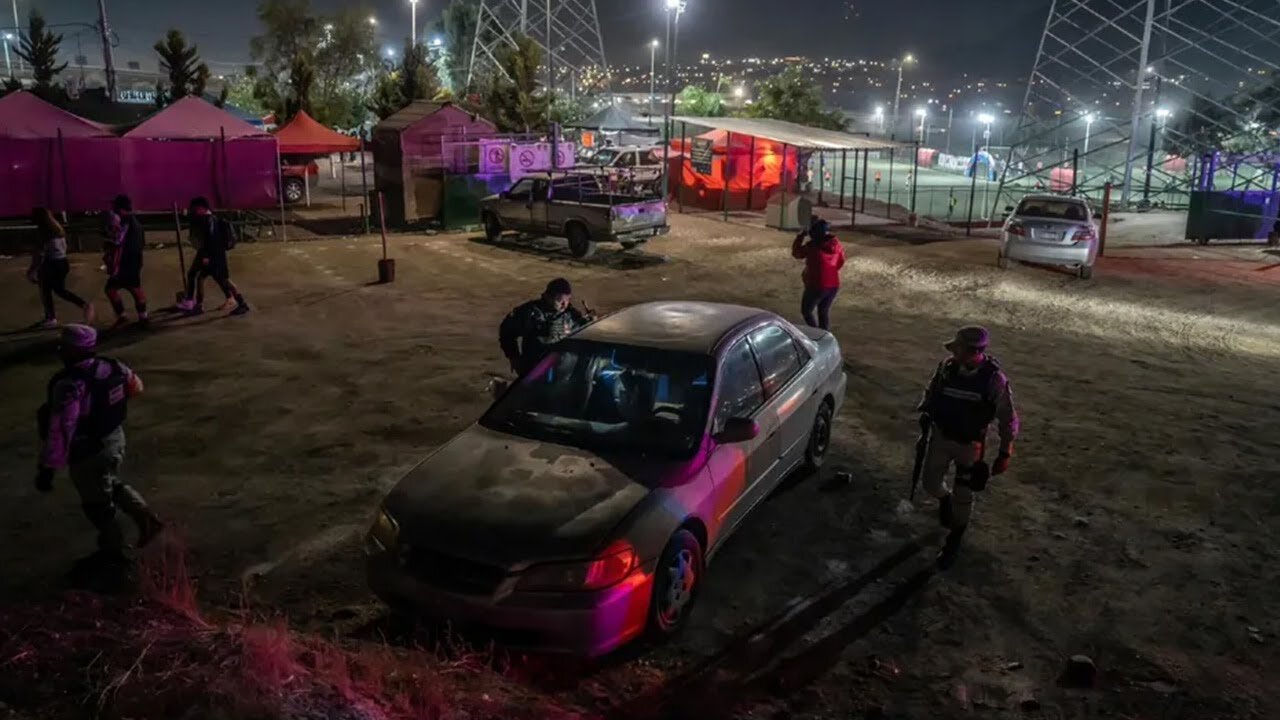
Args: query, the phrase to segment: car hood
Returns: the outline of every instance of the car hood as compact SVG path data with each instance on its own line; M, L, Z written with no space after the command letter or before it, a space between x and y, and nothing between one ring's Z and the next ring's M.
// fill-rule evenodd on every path
M412 470L390 493L384 506L400 526L400 540L413 546L426 547L454 556L505 567L542 560L588 556L595 552L621 520L656 487L670 464L651 461L624 468L589 451L500 433L475 424Z

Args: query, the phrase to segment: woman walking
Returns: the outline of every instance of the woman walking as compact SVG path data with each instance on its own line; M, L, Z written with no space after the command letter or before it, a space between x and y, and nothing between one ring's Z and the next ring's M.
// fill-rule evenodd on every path
M39 243L33 255L32 263L28 273L28 278L39 284L45 318L37 326L43 328L55 327L57 323L53 300L54 294L81 309L86 324L92 324L94 319L94 309L92 305L65 287L70 268L67 254L66 233L48 208L35 208L32 213L32 221L36 226Z
M804 287L801 305L802 315L807 325L830 331L830 309L840 288L840 271L845 261L845 256L841 243L829 230L829 225L823 220L815 218L807 231L799 233L793 241L792 255L806 264L802 275ZM804 242L806 234L810 237L809 242Z

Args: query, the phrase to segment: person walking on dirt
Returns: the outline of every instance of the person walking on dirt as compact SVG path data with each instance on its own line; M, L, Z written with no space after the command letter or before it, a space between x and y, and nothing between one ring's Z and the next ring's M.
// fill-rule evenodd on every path
M70 270L70 265L67 255L66 233L48 208L35 208L32 213L32 220L36 227L38 240L27 275L29 280L39 285L45 319L35 325L41 328L52 328L58 324L52 296L56 295L79 308L83 312L84 322L92 324L95 316L93 305L65 287Z
M248 303L230 278L228 252L236 245L235 232L229 222L213 213L208 200L202 196L192 199L189 208L192 238L198 242L197 252L188 271L186 295L178 304L178 308L188 315L197 315L203 312L203 282L206 277L213 279L225 296L224 308L234 303L230 315L242 315L250 311Z
M938 567L945 570L953 564L971 515L974 493L984 490L989 477L1007 472L1020 425L1008 379L995 359L986 354L991 335L984 327L971 326L960 329L945 346L952 354L940 363L925 391L919 407L921 427L930 433L921 478L926 491L939 500L939 523L950 531L937 558ZM994 463L989 469L983 459L989 425L996 422L1000 444ZM946 487L945 477L951 465L955 466L954 489Z
M146 296L141 286L141 278L145 241L144 232L138 218L134 215L131 199L126 195L118 195L112 202L112 221L108 226L104 259L108 274L105 292L116 316L114 327L119 328L128 322L124 304L120 297L120 291L125 290L132 296L140 327L146 327L149 321Z
M804 287L801 303L801 313L807 325L830 331L830 310L840 289L840 271L845 262L845 255L841 244L836 236L829 231L829 226L824 220L814 219L808 230L797 235L793 241L792 257L804 261L805 265L802 275ZM810 242L804 242L807 233Z
M149 544L164 526L138 493L119 478L125 451L124 425L128 400L143 393L143 381L120 361L96 355L97 332L90 326L74 324L63 327L58 350L64 366L48 383L46 402L38 413L42 444L34 486L41 492L51 492L55 471L66 466L81 500L83 512L98 533L98 551L76 564L80 574L102 568L121 568L126 562L124 536L116 518L117 508L130 517L138 527L138 548Z
M572 291L569 281L563 278L558 278L549 282L541 297L514 308L502 321L499 332L499 342L503 353L509 362L513 373L520 376L530 371L546 354L547 348L593 320L594 316L590 311L583 313L571 305Z

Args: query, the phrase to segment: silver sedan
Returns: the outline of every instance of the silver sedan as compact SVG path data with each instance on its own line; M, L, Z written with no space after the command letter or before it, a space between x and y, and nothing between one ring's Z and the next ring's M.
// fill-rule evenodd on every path
M1090 278L1099 247L1099 233L1092 209L1082 198L1048 194L1034 194L1023 197L1016 209L1008 206L1005 211L1010 213L1002 229L998 266L1006 269L1011 261L1070 267L1082 278Z
M632 307L601 319L556 345L534 370L504 390L483 417L413 469L387 496L366 539L368 578L376 593L395 608L486 627L507 643L599 656L646 632L662 637L675 632L686 622L708 561L756 506L794 469L821 466L828 453L833 418L842 406L846 381L837 340L826 331L799 328L773 314L748 307L695 302L659 302Z

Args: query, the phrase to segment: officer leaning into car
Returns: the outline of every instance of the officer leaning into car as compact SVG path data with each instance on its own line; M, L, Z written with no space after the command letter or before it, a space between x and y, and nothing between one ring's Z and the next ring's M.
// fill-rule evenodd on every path
M954 563L971 515L974 493L984 490L989 476L1002 474L1008 469L1019 430L1019 421L1008 379L995 359L987 354L991 334L984 328L970 325L960 329L945 346L952 354L940 363L925 391L919 407L922 427L929 426L930 433L921 480L927 492L939 499L939 518L941 525L950 531L937 559L938 568L946 570ZM994 462L989 469L984 460L986 438L991 422L996 422L1000 443ZM953 487L947 487L946 473L953 464L955 468Z
M549 282L541 297L514 308L502 321L499 333L499 343L515 374L523 375L531 370L545 356L548 347L571 334L594 319L594 315L589 311L584 313L572 306L572 290L569 280L558 278Z

